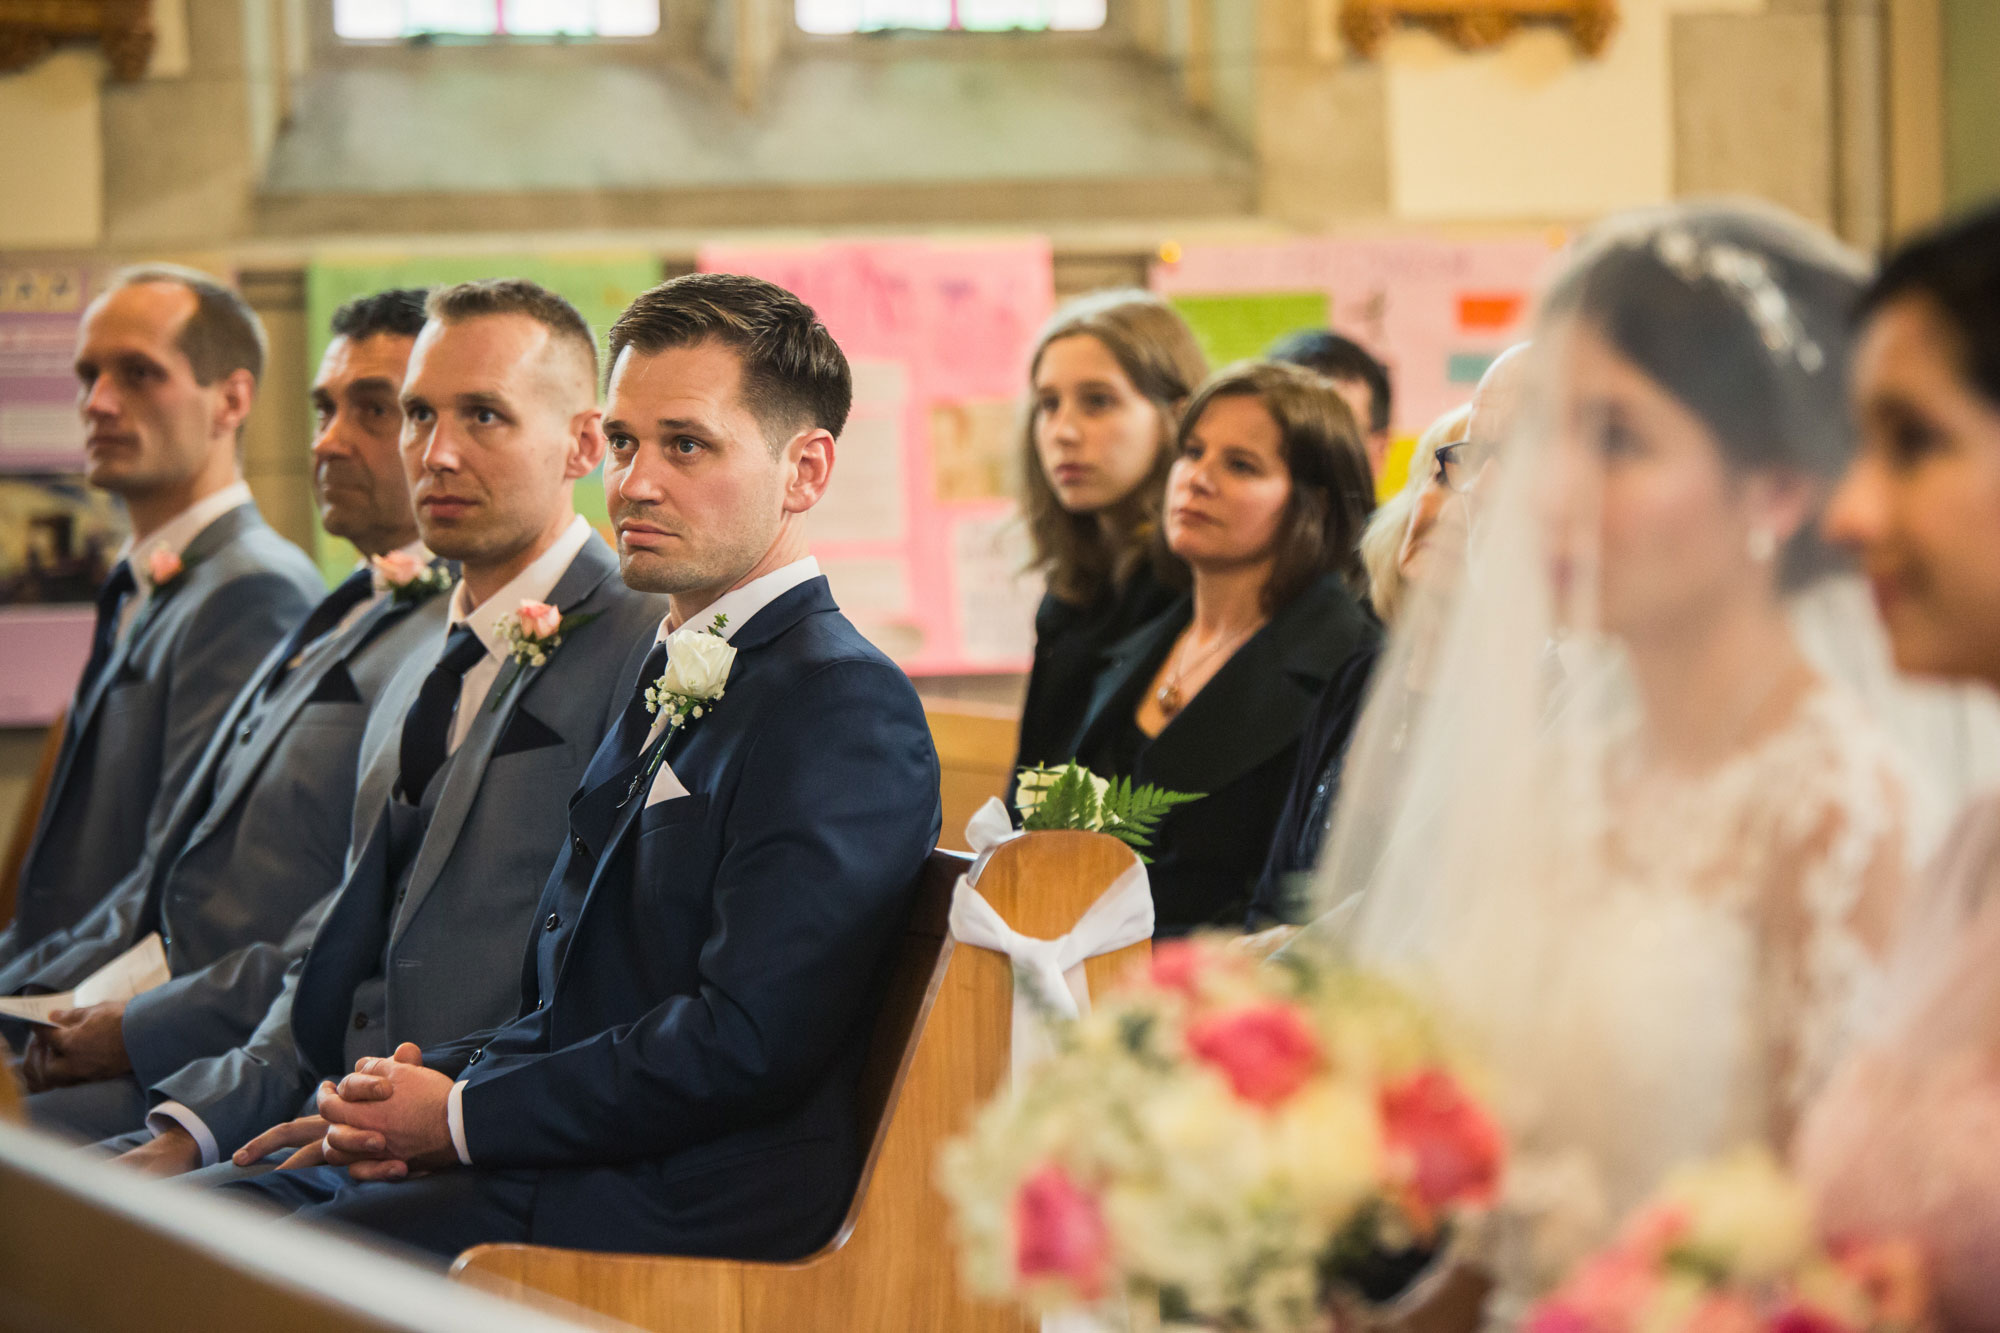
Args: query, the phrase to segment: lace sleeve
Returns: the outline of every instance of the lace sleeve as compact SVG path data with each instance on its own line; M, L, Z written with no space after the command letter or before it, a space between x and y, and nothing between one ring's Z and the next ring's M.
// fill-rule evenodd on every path
M1828 719L1818 747L1825 763L1804 786L1818 793L1818 800L1801 800L1796 789L1786 797L1772 884L1763 911L1767 1040L1773 1076L1772 1127L1778 1143L1788 1142L1799 1113L1829 1077L1868 1015L1880 1008L1891 936L1906 884L1907 790L1888 752L1850 720Z

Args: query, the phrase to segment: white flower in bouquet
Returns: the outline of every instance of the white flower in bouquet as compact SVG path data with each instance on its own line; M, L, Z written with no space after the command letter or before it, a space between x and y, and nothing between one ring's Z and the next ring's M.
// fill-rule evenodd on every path
M1810 1201L1802 1187L1786 1173L1769 1154L1752 1148L1710 1163L1682 1169L1669 1178L1660 1195L1667 1206L1682 1209L1689 1226L1680 1243L1682 1247L1748 1282L1766 1281L1797 1268L1815 1248L1815 1232Z

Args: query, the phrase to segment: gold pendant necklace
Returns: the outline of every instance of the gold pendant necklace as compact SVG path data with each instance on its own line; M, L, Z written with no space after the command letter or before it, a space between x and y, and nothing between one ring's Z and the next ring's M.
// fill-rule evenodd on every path
M1190 668L1183 660L1189 638L1184 637L1177 649L1167 678L1155 692L1154 701L1165 718L1172 719L1187 704L1180 688L1180 681ZM1192 666L1197 668L1205 664L1226 649L1232 649L1250 636L1262 624L1259 620L1243 631L1222 641L1204 652Z

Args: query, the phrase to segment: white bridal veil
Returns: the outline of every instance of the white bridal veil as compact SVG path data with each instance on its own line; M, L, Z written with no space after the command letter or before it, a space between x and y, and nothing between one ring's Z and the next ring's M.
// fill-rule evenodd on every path
M1620 218L1582 241L1542 301L1522 402L1505 438L1454 511L1468 531L1464 568L1412 592L1358 728L1316 891L1323 917L1310 934L1416 985L1483 1061L1516 1146L1510 1197L1489 1258L1517 1290L1533 1289L1653 1188L1675 1163L1749 1141L1784 1142L1801 1107L1880 1002L1880 976L1910 867L1934 844L1967 788L1992 774L2000 729L1983 704L1897 679L1867 595L1816 538L1816 514L1852 451L1845 385L1849 317L1863 273L1856 258L1804 224L1756 206L1699 204Z

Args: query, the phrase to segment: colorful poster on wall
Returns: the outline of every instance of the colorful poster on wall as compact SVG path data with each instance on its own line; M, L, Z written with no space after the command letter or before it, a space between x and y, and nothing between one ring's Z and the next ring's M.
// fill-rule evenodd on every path
M663 275L658 257L648 252L633 251L536 254L446 255L385 255L378 253L325 253L315 256L306 269L308 340L307 377L315 375L330 334L327 326L336 308L352 298L391 288L422 287L499 277L523 277L556 291L577 307L597 336L600 347L611 322L641 292L657 283ZM356 554L348 544L316 529L317 556L330 580L336 580L353 567ZM577 484L577 510L602 530L609 531L601 478L589 478Z
M855 376L854 409L837 450L835 480L809 522L814 547L839 601L860 628L914 675L1025 671L1033 650L1032 618L1042 589L1025 571L1029 548L1011 496L1023 385L1035 335L1054 307L1051 256L1046 240L975 242L885 241L779 246L711 246L700 252L700 269L758 275L792 290L814 307L846 352Z
M77 329L97 276L90 263L75 257L17 255L0 261L0 726L36 726L48 723L66 703L89 651L95 593L129 530L121 507L105 493L91 490L82 477L84 435L73 368Z
M1565 237L1558 233L1464 240L1431 237L1321 238L1269 243L1186 245L1152 267L1151 286L1179 307L1207 348L1226 347L1232 356L1256 355L1285 332L1304 327L1329 327L1361 343L1388 367L1394 388L1394 450L1377 489L1386 496L1402 485L1413 440L1438 416L1465 401L1494 355L1524 336L1533 299Z

